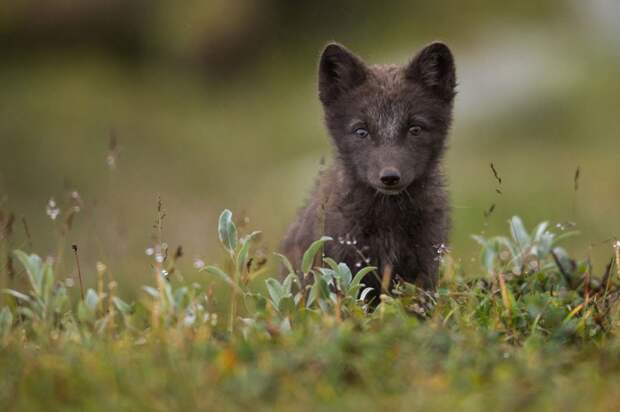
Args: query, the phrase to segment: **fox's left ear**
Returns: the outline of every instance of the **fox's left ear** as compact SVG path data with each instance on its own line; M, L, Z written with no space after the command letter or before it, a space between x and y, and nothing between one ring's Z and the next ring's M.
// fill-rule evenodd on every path
M423 49L415 56L406 68L406 77L410 80L419 82L433 91L441 98L450 101L454 98L455 94L456 80L455 68L453 56L450 50L444 43L438 42L434 42Z

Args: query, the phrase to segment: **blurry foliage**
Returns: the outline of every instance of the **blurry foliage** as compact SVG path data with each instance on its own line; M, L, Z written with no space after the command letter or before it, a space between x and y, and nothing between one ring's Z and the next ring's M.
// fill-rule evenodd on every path
M115 280L105 284L106 266L100 263L98 287L88 288L83 299L76 299L68 280L60 280L51 263L16 250L21 275L29 280L24 290L3 289L10 299L0 310L0 364L3 372L0 406L9 410L61 409L102 410L118 404L126 410L168 408L199 409L216 403L223 410L274 408L312 410L321 407L359 409L361 405L430 407L443 410L466 404L474 410L486 409L490 401L501 410L518 410L527 403L529 411L562 406L578 387L580 407L619 401L613 387L619 381L620 347L617 337L620 284L617 264L611 261L602 277L593 276L588 262L573 261L557 244L559 240L544 222L529 233L518 216L510 219L510 237L479 238L486 275L465 280L449 254L443 256L440 288L431 294L407 283L395 283L374 302L365 297L364 276L372 276L376 268L366 267L355 274L345 265L320 256L321 246L332 239L320 238L307 249L297 273L285 257L279 256L287 274L284 278L264 277L264 270L251 264L256 257L253 242L259 232L243 235L227 209L219 216L218 237L227 257L221 266L203 266L210 283L188 282L174 268L173 256L154 259L155 286L144 286L141 298L131 304L118 297ZM215 283L232 292L226 300ZM251 282L258 278L265 281L266 289ZM616 243L614 254L620 255L620 243ZM227 310L215 302L224 299Z
M279 49L308 52L316 49L317 45L335 37L345 40L368 36L369 31L382 35L379 31L386 26L396 26L399 13L406 13L410 24L416 26L420 32L446 29L456 21L484 19L486 15L499 16L526 16L534 20L553 15L553 4L533 1L502 5L486 0L471 1L466 13L458 12L449 4L432 4L422 1L394 1L387 7L383 4L346 0L303 2L292 2L284 0L234 0L186 1L181 5L168 1L77 0L42 2L34 0L7 1L0 9L0 32L11 52L21 54L44 50L97 48L135 59L152 59L166 55L180 61L202 62L211 73L219 76L234 73L246 65L254 66L263 53Z
M617 201L620 195L620 177L616 171L619 150L617 104L620 84L616 40L597 38L598 21L588 21L590 8L602 2L569 2L545 1L499 2L476 0L463 4L411 1L382 3L345 0L309 2L212 0L183 2L74 0L46 2L24 0L1 2L0 35L2 46L0 105L0 209L13 217L12 246L47 256L70 255L70 244L79 244L86 278L95 278L97 261L108 260L111 271L132 291L143 280L126 274L143 272L147 259L139 253L148 247L149 210L158 192L172 211L167 235L174 245L182 243L188 256L215 259L219 253L215 241L203 236L222 207L240 209L253 224L267 229L260 245L273 249L309 190L322 158L329 158L329 147L316 94L316 60L321 46L329 40L338 40L371 62L405 62L425 41L444 39L455 51L460 84L446 167L454 214L450 248L466 272L473 273L471 232L497 232L514 212L531 221L549 217L551 226L574 221L583 236L569 240L566 249L590 257L599 266L605 263L607 240L618 234ZM52 197L65 209L72 192L83 195L82 213L51 220L46 208ZM494 161L504 181L498 188L487 164ZM582 172L579 190L574 190L573 173L579 165Z

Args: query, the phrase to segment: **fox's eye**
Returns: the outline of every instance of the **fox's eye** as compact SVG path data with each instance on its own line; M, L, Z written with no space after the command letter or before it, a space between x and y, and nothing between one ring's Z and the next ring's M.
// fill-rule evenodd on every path
M369 133L366 129L362 128L358 128L353 132L360 138L365 138L367 137Z
M415 126L411 126L408 131L410 135L415 136L421 135L422 129L420 126L414 125Z

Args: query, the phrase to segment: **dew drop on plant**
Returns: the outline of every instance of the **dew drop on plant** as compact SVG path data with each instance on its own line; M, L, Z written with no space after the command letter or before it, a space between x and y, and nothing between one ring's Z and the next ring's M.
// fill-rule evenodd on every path
M158 263L162 263L164 260L164 256L160 253L159 252L155 254L155 261Z
M145 250L145 254L148 256L152 256L154 253L154 248L150 247Z

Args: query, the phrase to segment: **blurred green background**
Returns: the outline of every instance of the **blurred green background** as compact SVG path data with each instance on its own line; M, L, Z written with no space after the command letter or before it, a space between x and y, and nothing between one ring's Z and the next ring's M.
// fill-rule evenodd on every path
M0 209L16 213L11 245L32 250L44 255L57 255L58 238L75 190L82 202L63 247L67 256L71 242L79 245L86 277L94 278L96 261L102 261L125 282L143 283L153 259L144 253L152 245L158 193L165 209L164 239L172 248L183 244L188 273L195 258L212 261L222 256L216 238L216 216L227 206L250 228L264 230L261 247L266 254L273 251L312 186L322 158L329 159L330 149L316 92L316 68L319 51L328 40L339 40L371 63L404 63L423 45L436 39L447 42L455 54L459 84L450 148L445 162L453 204L452 251L469 271L478 269L472 233L505 233L510 215L522 215L529 227L541 220L575 226L582 234L570 244L577 256L592 255L597 274L611 255L610 239L620 233L619 209L620 189L620 3L613 0L567 1L363 2L348 0L297 2L282 0L246 1L165 1L72 0L48 2L8 0L0 4ZM46 214L46 206L52 197L62 211L55 221ZM490 170L492 161L502 180L500 186ZM32 246L24 233L22 216L27 220Z

